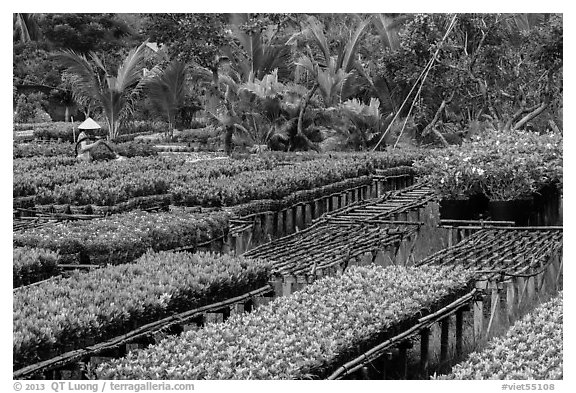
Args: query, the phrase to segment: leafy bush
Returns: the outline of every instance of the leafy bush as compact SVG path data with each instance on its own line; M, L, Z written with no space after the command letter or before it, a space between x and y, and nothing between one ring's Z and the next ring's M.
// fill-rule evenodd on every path
M434 310L451 300L452 296L468 287L473 276L461 269L374 267L352 267L342 276L325 278L287 297L281 297L251 313L232 317L222 324L210 325L199 331L189 331L176 338L168 338L144 350L130 353L127 357L100 365L96 371L98 379L299 379L324 377L342 363L359 354L400 327L409 325L420 312Z
M415 163L416 170L448 199L463 199L482 192L491 200L508 200L528 198L535 192L547 185L557 184L562 181L562 136L555 134L538 134L522 131L499 131L493 130L458 147L453 146L443 149L431 150L429 155Z
M23 123L30 122L35 123L51 121L50 117L43 108L46 104L46 97L44 93L39 92L37 93L32 93L27 95L21 94L18 99L15 111L14 122L19 123Z
M563 295L561 292L559 296L541 305L534 311L512 326L505 337L494 338L483 351L471 354L468 360L454 367L451 374L442 379L475 379L550 380L563 379Z
M88 338L98 341L119 335L145 324L173 314L231 298L258 288L266 284L268 276L269 266L266 262L238 257L208 253L192 254L188 253L148 252L135 263L98 269L54 282L48 282L16 291L14 295L13 334L14 339L13 350L15 366L19 368L73 348L82 347Z
M17 247L13 249L13 286L18 287L40 281L60 273L58 265L58 253L46 249L42 249L26 247Z

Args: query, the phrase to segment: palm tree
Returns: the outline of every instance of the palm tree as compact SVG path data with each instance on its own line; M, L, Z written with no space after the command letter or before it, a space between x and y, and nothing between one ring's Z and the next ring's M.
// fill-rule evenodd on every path
M182 105L185 96L186 88L185 82L186 78L186 72L185 63L178 61L172 61L164 71L154 73L146 82L146 90L149 97L166 117L169 125L169 138L173 135L176 114L178 110Z
M273 44L276 31L275 26L269 26L262 31L257 30L248 32L242 30L240 27L250 21L250 14L245 14L236 13L230 15L230 24L231 32L240 44L246 55L245 57L235 55L230 48L223 48L243 82L249 81L252 82L254 78L261 79L266 75L270 74L276 70L281 78L289 73L290 47L284 43L278 44Z
M74 99L80 102L88 100L95 103L104 113L109 130L108 139L115 139L119 134L120 126L132 113L136 99L141 92L147 78L143 78L143 67L144 53L147 41L130 51L118 69L115 77L95 52L89 52L89 59L85 56L70 50L62 51L55 56L69 72L75 75L73 93Z
M349 40L342 45L338 56L332 56L324 31L322 23L311 15L302 25L302 31L293 35L287 44L297 44L299 39L304 38L306 53L301 55L296 62L298 75L302 69L310 75L315 82L301 102L297 128L297 136L312 146L304 134L302 124L305 112L309 102L315 91L319 89L327 107L334 106L354 93L357 88L353 83L346 82L359 66L356 55L362 37L370 23L370 18L359 23ZM316 51L320 55L315 55L309 43L314 44ZM317 56L320 60L316 60Z
M302 31L292 36L288 43L294 43L302 36L305 40L306 53L297 60L296 65L307 71L313 77L327 107L334 106L354 93L357 87L350 83L346 83L351 74L355 72L358 64L356 56L362 37L371 22L371 18L360 21L350 38L342 45L338 56L331 55L327 39L324 33L322 23L312 16L302 23ZM309 43L313 43L321 56L315 56Z
M21 42L26 43L30 41L34 41L39 39L41 35L41 31L38 22L38 14L34 13L13 13L13 28L14 36Z

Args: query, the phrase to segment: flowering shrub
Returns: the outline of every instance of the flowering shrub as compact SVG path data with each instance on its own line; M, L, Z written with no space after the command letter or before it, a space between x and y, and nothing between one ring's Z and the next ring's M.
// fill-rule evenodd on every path
M17 287L30 284L50 277L59 274L60 270L58 266L58 254L50 250L26 247L17 247L13 249L13 286Z
M451 374L444 379L504 379L525 380L542 379L546 380L563 379L563 296L561 292L559 296L541 305L534 311L513 325L505 337L494 338L483 351L471 354L468 360L454 367Z
M468 287L472 277L469 272L460 269L373 267L352 267L342 276L324 278L287 297L281 297L249 314L234 316L222 324L210 325L199 331L189 331L176 338L172 337L146 349L99 366L96 372L98 379L297 379L323 377L341 363L354 356L414 317L418 313L424 309L432 310L444 304L451 295Z
M227 233L228 227L228 215L223 212L204 213L176 212L167 212L149 213L141 211L134 211L91 220L69 221L52 223L20 233L13 233L13 245L44 248L59 252L61 257L77 261L79 253L89 256L92 263L127 263L145 253L148 249L163 250L196 245Z
M14 293L13 324L13 349L15 366L20 367L60 353L66 349L82 347L88 337L98 341L122 334L137 327L175 313L184 311L231 298L258 288L266 284L270 265L262 261L209 253L192 254L188 253L149 252L134 263L98 269L54 282L45 282L35 286L23 288Z
M453 146L443 149L432 150L430 155L415 163L418 172L434 185L446 199L462 199L482 192L491 200L508 200L528 198L535 192L547 185L562 183L562 136L555 134L539 134L523 131L492 131L472 141L466 142L461 146Z

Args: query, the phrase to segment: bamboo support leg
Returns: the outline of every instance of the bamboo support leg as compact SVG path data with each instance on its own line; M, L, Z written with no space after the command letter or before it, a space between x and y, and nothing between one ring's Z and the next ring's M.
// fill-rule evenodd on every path
M517 287L515 282L512 280L505 283L506 293L506 306L508 323L510 324L514 322L516 312L517 292Z
M494 282L491 293L491 311L486 334L488 338L494 326L498 326L499 322L500 306L500 298L498 288Z
M301 204L294 207L295 217L295 224L296 230L300 230L304 229L305 215L305 209L304 205Z
M288 296L293 293L296 280L294 276L284 276L283 279L282 292L282 296Z
M278 211L275 215L276 219L276 227L275 236L278 238L284 236L285 232L285 221L286 211L284 210L279 212Z
M340 200L339 196L333 196L331 197L332 201L332 210L336 210L340 208Z
M286 235L291 234L294 232L294 213L292 208L288 208L286 211L285 220L284 225L285 223L285 233Z
M408 360L407 353L408 349L412 347L412 343L409 341L405 341L399 344L399 356L398 363L399 361L400 372L399 379L403 379L404 381L407 377L408 365Z
M233 235L234 240L233 243L235 247L234 250L235 251L235 255L241 255L244 251L244 237L240 234L237 234Z
M441 332L440 355L440 368L442 372L446 371L446 367L448 362L449 338L450 317L447 317L440 321L441 327Z
M304 207L304 226L308 226L312 223L313 217L313 203L306 203Z
M274 295L277 297L283 295L283 281L282 277L276 276L270 280L270 282L274 291Z
M536 294L536 278L537 277L533 276L527 278L527 296L526 301L531 301L535 298Z
M482 300L476 300L473 305L474 323L474 342L477 343L481 341L483 336L484 320L483 308L484 308Z
M429 345L430 329L426 328L421 331L420 336L420 375L421 379L428 379L429 375Z
M269 241L274 235L275 230L274 225L274 213L270 212L269 212L265 214L264 225L264 229L263 234L264 232L265 241Z
M348 193L346 192L342 192L340 195L340 206L343 207L348 206L349 203L348 198Z
M463 325L464 309L460 308L456 313L455 325L456 333L456 338L455 349L457 358L461 358L463 355Z

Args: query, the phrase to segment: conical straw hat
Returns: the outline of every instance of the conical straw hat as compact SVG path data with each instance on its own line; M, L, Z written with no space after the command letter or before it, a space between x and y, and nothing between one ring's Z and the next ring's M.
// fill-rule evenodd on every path
M79 125L78 128L84 130L89 130L100 129L101 127L100 125L91 118L87 118L84 122Z

